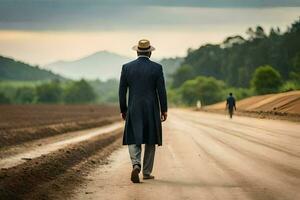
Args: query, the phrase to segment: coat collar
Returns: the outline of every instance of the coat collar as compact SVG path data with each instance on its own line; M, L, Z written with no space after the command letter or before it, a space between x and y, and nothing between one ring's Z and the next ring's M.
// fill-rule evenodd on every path
M149 57L144 55L139 55L138 58L145 58L149 59Z

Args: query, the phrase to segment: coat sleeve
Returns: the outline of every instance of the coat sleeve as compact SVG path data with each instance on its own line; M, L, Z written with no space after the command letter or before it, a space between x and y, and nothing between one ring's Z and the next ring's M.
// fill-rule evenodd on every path
M119 87L119 101L120 109L121 113L126 113L127 111L127 104L126 100L128 85L126 77L125 69L124 65L122 68L120 80Z
M167 96L166 92L165 83L163 72L162 66L160 66L158 78L156 84L157 91L159 99L160 104L161 112L167 112L168 108L167 101Z

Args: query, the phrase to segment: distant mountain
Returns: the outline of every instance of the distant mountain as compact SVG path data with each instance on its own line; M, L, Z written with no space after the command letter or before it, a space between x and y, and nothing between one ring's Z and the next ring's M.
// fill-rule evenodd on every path
M39 67L35 66L35 67L25 63L9 58L1 56L0 57L0 80L7 80L24 81L28 81L49 80L57 79L61 80L64 79L64 78L49 71L44 69L40 69Z
M180 57L176 57L172 58L164 58L158 62L163 66L164 73L167 77L171 77L171 76L181 65L184 59Z
M78 79L82 78L89 79L97 79L106 80L112 78L119 78L122 65L130 60L130 58L106 51L100 51L93 54L74 61L60 61L49 64L43 67L60 74L66 77L74 79Z

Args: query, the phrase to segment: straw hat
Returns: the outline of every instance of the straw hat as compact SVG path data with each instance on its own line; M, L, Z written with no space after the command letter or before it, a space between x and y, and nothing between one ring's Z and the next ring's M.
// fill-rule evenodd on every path
M155 49L154 47L150 45L150 41L146 39L143 39L139 41L138 44L138 45L133 46L132 49L139 52L147 52L154 51Z

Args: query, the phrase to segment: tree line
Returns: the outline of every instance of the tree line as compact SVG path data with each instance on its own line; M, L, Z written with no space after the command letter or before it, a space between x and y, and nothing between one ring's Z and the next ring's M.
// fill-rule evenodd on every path
M202 100L206 104L214 103L222 100L228 91L234 92L238 99L257 94L263 94L300 89L300 17L288 28L286 32L281 32L280 28L272 28L268 35L260 25L254 29L250 28L247 31L247 38L240 36L232 36L227 38L220 44L207 44L195 50L189 49L187 54L180 66L173 74L169 92L171 102L175 103L194 104L197 99Z
M74 104L91 103L96 100L97 96L92 86L86 81L82 79L78 81L70 81L66 83L62 83L60 80L55 80L32 86L26 86L16 87L14 92L10 95L0 91L0 103L4 104L8 104L12 103L17 104L25 104L42 103L46 103L50 104L59 103Z

